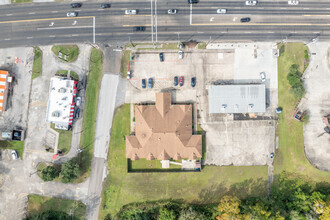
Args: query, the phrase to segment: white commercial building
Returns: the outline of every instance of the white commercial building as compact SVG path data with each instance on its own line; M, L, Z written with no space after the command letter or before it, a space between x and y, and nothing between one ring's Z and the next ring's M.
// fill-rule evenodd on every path
M75 99L77 92L77 81L71 80L66 78L58 77L53 77L50 81L49 97L47 111L46 121L55 124L55 128L59 129L68 130L72 124L72 122L74 115Z

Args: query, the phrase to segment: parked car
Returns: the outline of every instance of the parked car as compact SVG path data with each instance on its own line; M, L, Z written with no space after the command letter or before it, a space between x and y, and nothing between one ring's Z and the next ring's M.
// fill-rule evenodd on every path
M80 106L81 102L81 97L77 97L76 100L76 106Z
M264 82L266 81L266 77L265 72L261 72L260 75L261 81Z
M241 23L250 22L251 19L248 17L244 18L240 18L242 19L239 21L243 22Z
M137 14L137 10L125 10L125 14L128 15L133 15Z
M74 3L70 4L71 8L80 8L82 5L82 3Z
M163 53L159 53L160 61L161 62L165 61L164 60L164 54Z
M75 112L75 118L79 118L80 116L80 109L78 107Z
M16 151L17 150L13 150L11 153L12 157L13 160L17 160L18 159L18 155Z
M217 9L217 13L220 14L226 14L227 10L228 9L219 8L221 9Z
M274 158L274 153L270 153L270 158Z
M298 5L299 3L299 1L297 0L289 0L288 3L290 5Z
M184 85L184 77L182 76L181 75L179 79L180 87Z
M133 31L137 32L141 32L145 31L146 27L142 26L135 26L137 27L133 27Z
M150 78L148 80L148 88L153 88L153 80L154 79Z
M174 86L177 86L178 84L178 77L176 75L174 78Z
M111 6L111 4L103 3L105 4L101 4L101 8L104 9L112 7Z
M192 77L191 80L191 86L194 87L195 87L196 83L196 77Z
M146 79L142 79L142 88L146 88Z
M78 14L78 12L68 12L67 15L67 17L76 17Z
M181 60L183 59L183 51L179 50L178 53L178 59Z
M248 5L252 5L253 6L257 4L257 1L246 1L245 4Z
M177 12L177 10L175 9L169 9L168 12L168 14L176 14Z
M198 0L188 0L188 4L197 4L198 2Z

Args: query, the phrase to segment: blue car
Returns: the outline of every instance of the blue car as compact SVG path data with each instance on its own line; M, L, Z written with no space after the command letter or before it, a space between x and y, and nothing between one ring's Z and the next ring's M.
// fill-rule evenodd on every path
M148 80L148 88L152 88L153 86L153 80L154 79L150 78Z
M142 79L142 88L146 88L146 80L144 79Z
M178 84L178 77L176 75L174 78L174 86L177 86Z

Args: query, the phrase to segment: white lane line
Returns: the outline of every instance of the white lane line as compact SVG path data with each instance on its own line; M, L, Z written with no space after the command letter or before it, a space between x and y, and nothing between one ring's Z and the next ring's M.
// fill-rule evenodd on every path
M35 14L37 12L30 12L27 14Z
M32 39L34 37L26 37L26 39Z
M98 11L103 11L105 9L98 9Z
M57 37L54 35L49 35L49 37Z
M190 4L190 26L192 23L192 4Z
M80 12L82 10L74 10Z
M98 33L94 35L99 36L104 35L101 33Z
M148 10L152 8L144 8L144 9Z
M12 16L14 14L6 14L6 16Z
M127 35L132 35L134 33L127 33Z
M205 32L196 32L199 34L203 34Z
M312 32L315 33L321 33L319 32Z
M309 10L309 8L302 8L305 10Z
M79 28L91 28L94 26L71 26L67 27L49 27L41 28L37 28L37 30L49 30L64 29Z
M127 10L127 8L121 8L121 10Z
M220 32L223 33L228 33L226 32Z
M251 32L244 32L247 33L253 33Z
M79 36L79 34L72 34L72 36Z
M282 9L288 9L286 8L279 8Z
M267 32L270 33L275 33L273 32Z
M58 11L52 11L52 13L58 13Z
M12 39L9 38L5 38L7 39L3 39L7 41Z

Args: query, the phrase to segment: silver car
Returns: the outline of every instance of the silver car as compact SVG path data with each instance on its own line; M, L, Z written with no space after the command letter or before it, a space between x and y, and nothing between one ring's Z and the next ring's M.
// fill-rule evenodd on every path
M137 14L137 10L125 10L125 14L128 15L133 15Z
M177 12L177 10L175 9L169 9L168 12L168 14L176 14Z
M261 72L260 75L261 81L264 82L266 81L266 77L265 72Z
M68 12L67 15L67 17L76 17L78 14L78 12Z

